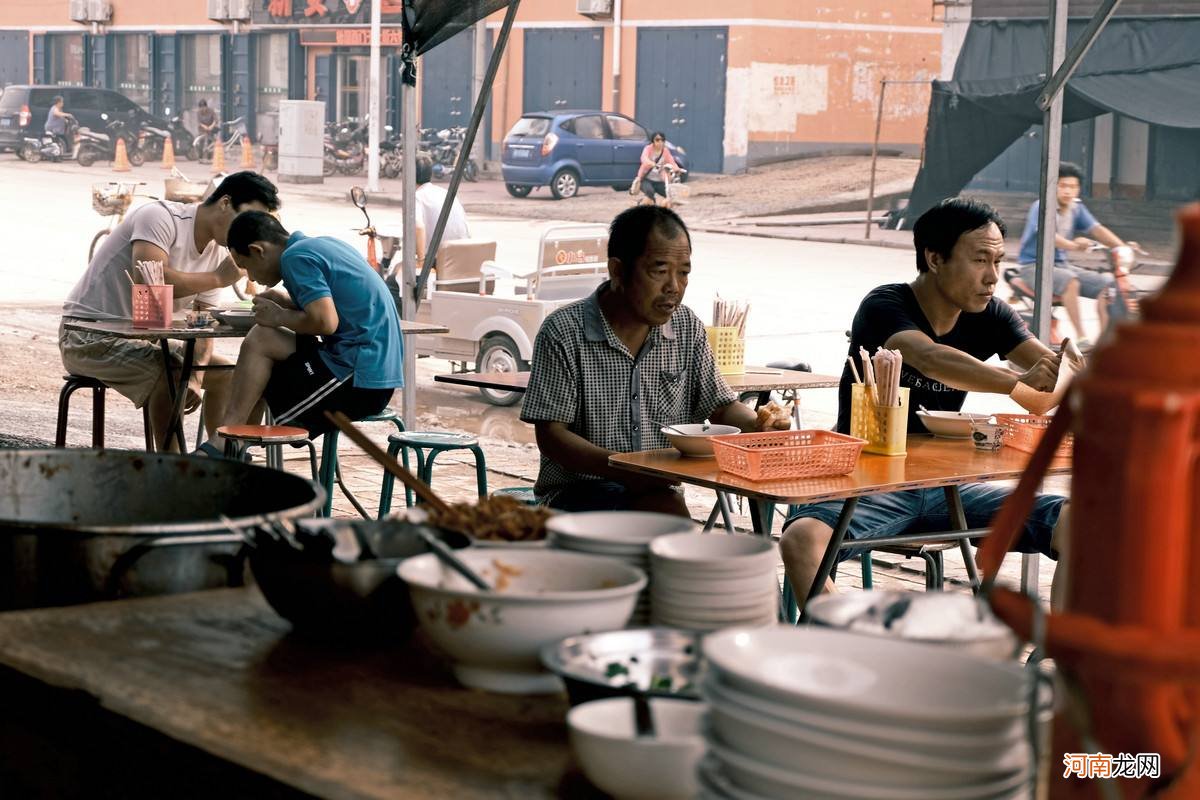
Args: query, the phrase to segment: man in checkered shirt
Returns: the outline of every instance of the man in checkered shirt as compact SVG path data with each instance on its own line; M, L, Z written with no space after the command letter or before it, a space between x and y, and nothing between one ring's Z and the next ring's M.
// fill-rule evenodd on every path
M615 453L667 447L660 426L705 421L733 425L747 432L757 430L756 413L741 403L719 373L701 321L683 302L691 266L691 238L682 220L671 210L654 206L637 206L618 215L611 224L608 251L609 278L591 296L553 312L542 325L535 342L532 369L520 418L534 425L542 458L535 491L542 503L567 511L637 509L689 516L679 485L609 467L608 458ZM787 418L771 417L766 424L787 428Z

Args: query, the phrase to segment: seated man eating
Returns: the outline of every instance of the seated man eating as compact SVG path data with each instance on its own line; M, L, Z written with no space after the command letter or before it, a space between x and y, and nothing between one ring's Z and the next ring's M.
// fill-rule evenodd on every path
M544 322L535 340L532 370L520 418L534 425L542 462L534 491L543 503L567 511L637 509L689 516L680 487L659 479L644 477L608 466L611 454L668 446L660 426L709 420L751 431L758 429L757 413L741 403L719 373L701 321L683 302L691 267L691 238L682 220L673 211L655 206L636 206L618 215L611 224L608 248L608 279L591 296L555 311ZM787 416L764 416L764 427L787 429Z
M930 410L960 410L968 391L1010 394L1021 385L1041 393L1055 390L1061 359L1031 334L1019 315L994 295L1004 255L1004 223L989 205L951 197L922 215L913 229L918 275L913 282L880 286L869 293L854 316L849 354L857 360L860 346L872 354L880 347L899 350L904 358L900 384L910 389L909 434L926 432L915 412L921 405ZM861 497L846 535L847 541L916 533L946 531L952 528L943 489L937 488ZM787 574L797 596L803 600L811 586L842 509L841 500L803 506L787 521L780 546ZM1056 559L1065 497L1038 496L1017 547L1022 552L1039 552ZM1009 489L983 484L970 484L959 487L968 527L985 528L1009 494ZM840 381L837 431L849 434L852 375L848 362ZM997 354L1024 371L1020 373L983 362Z
M264 399L277 424L303 427L313 439L333 428L323 412L339 411L356 420L381 412L403 380L400 324L396 307L383 280L354 248L338 239L289 234L272 215L248 211L235 218L229 228L228 245L236 261L256 283L271 287L282 281L288 295L273 290L254 296L255 324L243 342L234 372L223 426L249 423ZM211 456L223 455L224 438L217 434L200 446L199 451Z

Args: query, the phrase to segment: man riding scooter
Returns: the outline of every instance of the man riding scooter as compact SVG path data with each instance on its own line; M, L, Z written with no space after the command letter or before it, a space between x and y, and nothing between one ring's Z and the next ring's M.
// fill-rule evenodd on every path
M71 158L73 145L68 138L68 126L75 122L74 116L64 111L64 98L60 95L54 97L44 125L44 132L53 138L60 148L61 157Z
M1115 282L1113 274L1092 272L1075 267L1067 259L1066 251L1086 251L1094 248L1097 242L1110 249L1123 248L1139 249L1136 242L1127 243L1098 221L1079 199L1082 171L1074 164L1063 162L1059 169L1056 195L1057 203L1057 221L1055 233L1055 262L1053 270L1053 300L1064 307L1078 337L1077 345L1086 349L1087 341L1079 305L1080 296L1096 300L1101 332L1108 328L1109 315L1106 298L1112 292ZM1037 238L1041 204L1037 200L1031 206L1020 242L1019 261L1021 266L1016 279L1011 282L1015 291L1031 296L1036 283Z

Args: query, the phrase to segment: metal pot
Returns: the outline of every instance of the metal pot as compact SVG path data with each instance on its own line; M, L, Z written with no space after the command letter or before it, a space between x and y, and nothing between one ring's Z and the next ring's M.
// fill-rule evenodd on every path
M228 460L135 451L71 450L0 450L0 609L39 607L190 591L242 583L242 537L231 534L218 518L224 514L240 529L271 519L311 516L323 503L324 491L312 482L284 472Z

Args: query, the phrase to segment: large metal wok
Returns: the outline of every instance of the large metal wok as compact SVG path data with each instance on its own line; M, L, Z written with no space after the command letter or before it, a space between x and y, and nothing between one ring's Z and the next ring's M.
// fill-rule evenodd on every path
M241 583L241 537L230 533L218 518L224 514L239 529L272 519L311 516L323 503L323 490L312 482L287 473L230 460L131 451L70 449L66 450L0 450L0 609L28 608L189 591Z

